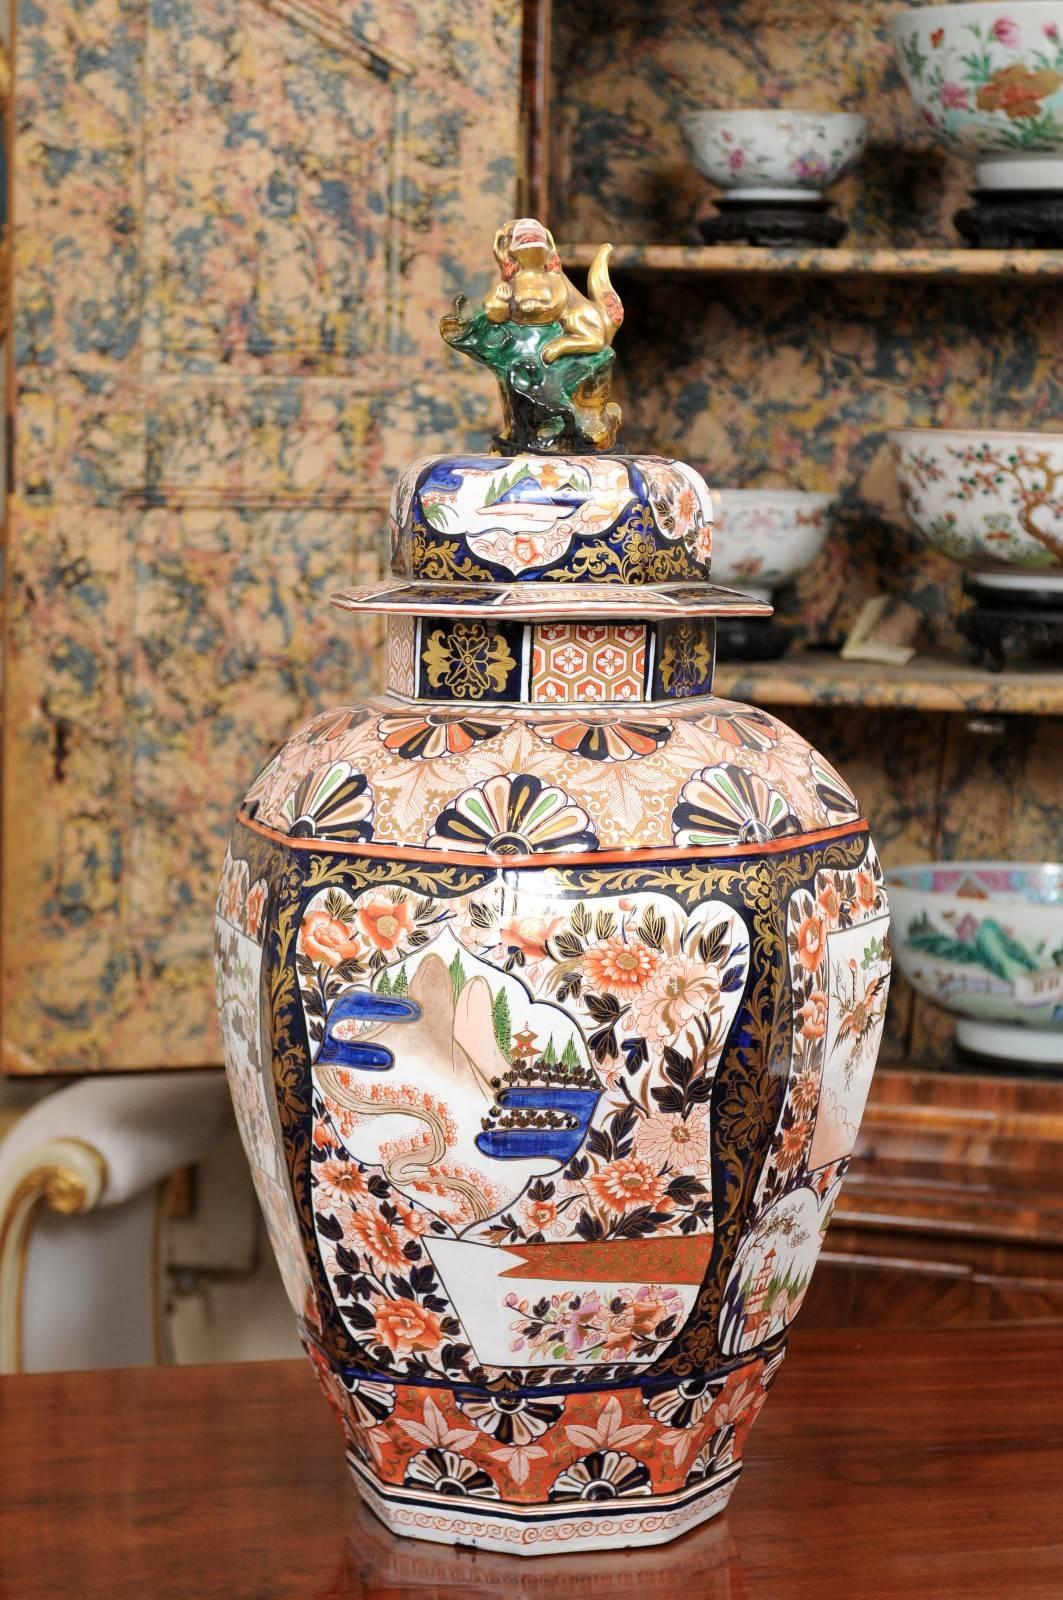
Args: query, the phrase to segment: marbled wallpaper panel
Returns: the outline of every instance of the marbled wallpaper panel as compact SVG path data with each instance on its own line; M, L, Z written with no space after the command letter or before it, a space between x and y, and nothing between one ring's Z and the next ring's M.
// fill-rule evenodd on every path
M855 111L868 116L868 147L858 168L832 192L851 223L852 242L903 245L958 243L950 216L967 195L969 168L938 150L904 86L887 29L887 18L900 8L890 0L655 0L582 0L578 6L555 0L553 38L553 185L557 236L572 241L611 236L633 242L700 242L694 219L712 212L712 189L690 163L679 127L682 114L697 109L766 108Z

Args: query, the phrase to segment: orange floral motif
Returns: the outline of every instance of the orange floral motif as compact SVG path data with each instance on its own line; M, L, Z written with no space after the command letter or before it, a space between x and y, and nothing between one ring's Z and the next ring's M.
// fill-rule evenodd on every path
M864 869L856 872L856 901L861 910L870 910L875 907L878 897L878 889L873 875Z
M841 902L836 885L832 882L828 882L820 892L817 898L817 904L830 924L835 924L839 919L841 912Z
M675 503L675 512L678 525L685 531L692 525L700 510L699 501L691 485L685 485L679 490Z
M826 1031L828 1016L828 1005L826 993L821 990L815 990L799 1011L800 1030L803 1036L810 1039L817 1039L823 1037Z
M335 1148L337 1143L335 1135L329 1123L324 1119L320 1117L314 1120L313 1131L313 1144L321 1149Z
M700 1167L706 1159L708 1150L708 1133L705 1119L701 1117L684 1118L677 1115L651 1117L640 1124L636 1139L638 1154L658 1166L669 1165L673 1170L687 1172Z
M794 1108L802 1117L810 1115L817 1107L820 1089L820 1075L813 1067L806 1067L795 1075L791 1087L791 1097Z
M320 1189L334 1200L355 1200L368 1193L368 1186L364 1175L358 1166L353 1163L330 1158L316 1167L316 1175ZM315 1143L332 1145L332 1137L327 1128L319 1140L315 1134Z
M657 967L644 983L635 1003L634 1026L647 1039L672 1039L698 1016L708 1012L718 1005L722 973L717 965L700 963L678 954Z
M667 1178L658 1174L650 1164L636 1156L622 1157L606 1166L599 1172L588 1176L586 1184L597 1200L614 1213L619 1214L647 1205L663 1210L670 1210L673 1205L666 1195Z
M436 1314L408 1298L384 1299L377 1300L374 1310L377 1332L381 1342L396 1354L404 1357L416 1350L430 1351L438 1347L442 1337L440 1321Z
M588 982L598 988L620 996L627 995L641 988L657 969L661 957L653 950L641 944L628 944L617 938L609 938L591 947L582 958L582 967Z
M233 870L223 882L222 898L223 914L230 923L236 924L240 923L244 900L244 889L237 871Z
M249 890L246 902L246 918L248 934L253 938L257 937L261 927L266 904L267 892L265 883L259 879Z
M1033 71L1019 63L996 71L978 93L975 103L980 111L1001 112L1011 120L1035 119L1041 112L1041 102L1063 84L1063 75L1046 67Z
M344 960L358 956L361 947L357 938L352 936L352 930L343 922L331 917L323 910L311 911L304 919L299 933L298 950L313 961L336 967Z
M641 1287L624 1309L611 1315L605 1331L605 1348L615 1357L620 1357L630 1352L638 1342L653 1339L661 1321L682 1315L682 1303L676 1289L654 1285Z
M715 1429L729 1425L737 1427L751 1424L763 1406L766 1398L765 1390L748 1378L725 1391L714 1405L711 1415L711 1426Z
M551 1201L530 1202L527 1208L527 1215L534 1228L541 1231L553 1224L557 1217L557 1205Z
M540 544L525 535L516 535L511 540L514 558L521 568L530 566L542 559Z
M778 1167L785 1172L791 1171L799 1165L810 1142L813 1125L809 1119L802 1119L780 1132L780 1146L776 1158Z
M804 918L797 931L797 956L801 965L809 972L817 971L822 961L826 946L826 930L823 918L814 914Z
M560 916L550 918L530 916L512 918L500 931L500 942L510 948L518 950L530 959L543 959L547 954L547 943L563 926L564 918Z
M363 902L356 913L358 926L369 941L378 949L389 952L394 950L404 935L412 929L413 920L410 903L404 899L396 901L385 896Z
M403 1271L409 1264L403 1252L403 1243L398 1231L373 1209L352 1212L343 1218L345 1234L351 1242L369 1255L378 1271Z
M427 1220L422 1212L412 1207L402 1207L400 1211L401 1220L403 1225L410 1234L421 1235L427 1231Z

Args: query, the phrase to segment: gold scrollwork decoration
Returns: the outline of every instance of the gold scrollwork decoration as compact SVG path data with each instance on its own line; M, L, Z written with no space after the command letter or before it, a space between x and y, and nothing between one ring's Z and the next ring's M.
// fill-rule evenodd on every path
M456 622L445 628L434 629L424 647L422 659L432 688L445 685L453 699L481 699L493 689L498 695L502 692L517 664L502 633L481 621Z
M704 625L692 620L667 624L658 668L662 686L667 693L679 695L694 693L704 685L711 671L712 653L709 631Z
M410 547L410 572L414 577L434 581L447 581L492 582L492 572L467 554L461 555L461 544L455 540L430 540L421 532L414 532Z

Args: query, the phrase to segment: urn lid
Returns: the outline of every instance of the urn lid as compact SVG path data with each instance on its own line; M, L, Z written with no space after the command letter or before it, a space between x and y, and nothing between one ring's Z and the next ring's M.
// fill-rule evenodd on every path
M550 232L533 218L511 220L494 237L499 279L477 308L460 295L440 325L446 343L487 367L497 378L503 421L494 441L497 454L440 456L413 462L397 479L390 504L391 578L334 595L334 604L349 610L458 616L557 617L578 609L581 617L626 619L770 614L770 605L741 593L709 585L714 504L704 479L680 460L613 454L622 412L611 396L615 335L624 314L607 272L611 245L602 245L591 264L586 296L565 275Z

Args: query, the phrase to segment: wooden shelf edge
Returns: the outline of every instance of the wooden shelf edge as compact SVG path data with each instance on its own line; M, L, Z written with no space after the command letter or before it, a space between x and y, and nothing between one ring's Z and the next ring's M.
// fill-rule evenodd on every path
M955 661L920 656L904 667L845 661L833 653L812 651L773 662L720 662L715 675L715 693L727 699L756 701L772 705L862 706L949 712L1063 716L1063 672L1014 670L993 673Z
M671 244L615 245L610 265L616 271L652 275L715 275L733 273L790 274L841 277L886 276L897 278L947 278L962 279L1054 277L1063 274L1063 250L982 250L970 248L901 248L845 246L830 248L769 248L745 246L692 246ZM586 269L599 246L578 241L560 249L565 267Z
M1034 1067L1024 1074L994 1072L991 1066L966 1068L942 1067L895 1057L883 1057L878 1064L873 1082L872 1103L889 1102L891 1106L919 1105L928 1100L946 1106L962 1104L968 1117L975 1118L983 1115L985 1110L979 1090L988 1087L992 1089L991 1115L995 1115L997 1106L1002 1103L1039 1110L1045 1107L1063 1112L1063 1077Z

